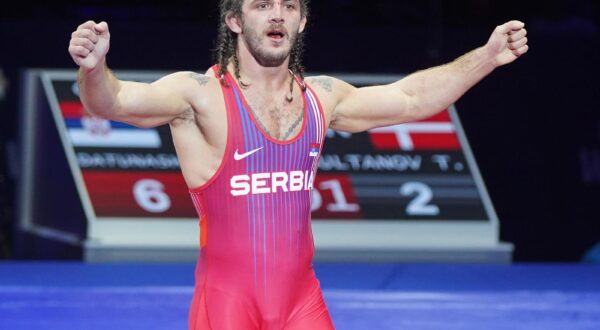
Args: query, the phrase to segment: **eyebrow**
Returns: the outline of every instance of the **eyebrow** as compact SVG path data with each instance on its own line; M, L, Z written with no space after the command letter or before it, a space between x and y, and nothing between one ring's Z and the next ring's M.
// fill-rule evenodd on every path
M264 1L270 2L274 2L274 0L253 0L249 3L252 4L253 4L257 2ZM283 0L283 2L287 3L292 2L294 3L298 2L299 4L299 1L295 0Z

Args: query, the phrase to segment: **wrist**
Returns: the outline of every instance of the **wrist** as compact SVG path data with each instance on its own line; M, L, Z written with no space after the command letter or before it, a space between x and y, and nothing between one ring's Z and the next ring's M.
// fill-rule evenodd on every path
M477 60L481 65L483 67L490 71L492 71L500 66L497 60L497 58L495 53L487 44L475 50L474 54Z
M105 57L101 58L103 59L99 59L97 63L93 66L92 67L84 66L83 65L79 67L79 71L81 74L90 75L94 75L101 74L107 69Z

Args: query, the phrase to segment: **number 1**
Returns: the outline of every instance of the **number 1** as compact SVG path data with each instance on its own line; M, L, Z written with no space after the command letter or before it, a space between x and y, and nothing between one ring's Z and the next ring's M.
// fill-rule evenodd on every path
M339 180L328 180L320 183L319 187L322 189L330 189L332 192L334 203L327 205L327 210L331 212L356 212L360 210L360 205L353 203L348 203L345 195Z

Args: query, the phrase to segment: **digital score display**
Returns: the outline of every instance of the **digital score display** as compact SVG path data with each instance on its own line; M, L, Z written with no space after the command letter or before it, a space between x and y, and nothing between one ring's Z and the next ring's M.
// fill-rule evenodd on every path
M320 163L317 184L318 191L314 210L316 218L335 218L342 213L344 218L404 220L479 220L488 217L472 169L472 162L467 159L457 126L451 117L452 109L425 120L388 127L374 129L367 132L356 134L329 132ZM326 207L318 207L320 199L327 201Z
M312 196L313 219L343 220L436 221L487 221L490 217L483 186L454 109L452 108L429 119L395 126L379 128L357 134L328 131ZM126 124L92 117L86 114L79 100L75 79L51 79L52 92L56 97L63 125L78 166L96 218L125 219L163 218L178 219L195 219L197 216L181 173L168 126L146 129L137 128Z

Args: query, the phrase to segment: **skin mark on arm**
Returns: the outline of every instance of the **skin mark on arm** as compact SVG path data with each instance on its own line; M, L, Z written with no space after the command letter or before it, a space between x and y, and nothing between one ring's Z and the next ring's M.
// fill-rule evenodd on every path
M189 124L196 123L196 114L193 107L191 106L183 112L179 117L177 121L173 122L173 124L184 123ZM190 77L197 82L200 87L205 86L211 79L211 77L204 74L196 73L190 73Z
M328 92L332 92L333 88L333 79L332 79L328 77L318 77L314 78L310 78L308 82L318 85L326 91Z
M190 75L192 79L196 80L200 86L204 86L205 85L210 81L210 77L207 76L203 74L193 73Z

